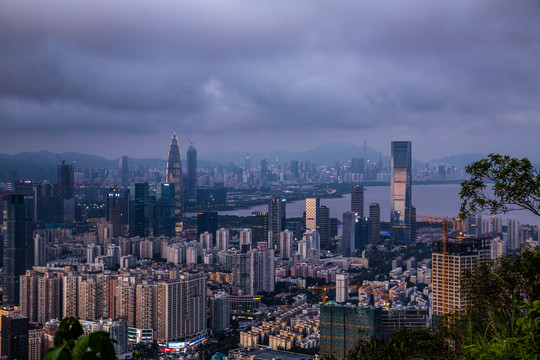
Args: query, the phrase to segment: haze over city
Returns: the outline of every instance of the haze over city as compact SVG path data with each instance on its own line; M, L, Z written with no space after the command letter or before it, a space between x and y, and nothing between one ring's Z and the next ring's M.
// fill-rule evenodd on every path
M183 149L193 140L201 155L219 151L260 151L279 150L304 151L329 142L342 142L360 146L364 137L372 148L388 156L390 140L413 140L413 158L424 161L451 154L495 152L538 159L537 135L540 131L540 73L537 68L540 55L540 5L533 1L458 1L437 4L429 1L353 2L298 1L290 3L234 1L177 2L101 1L86 3L66 1L48 2L3 2L0 13L0 99L1 153L13 154L24 151L81 152L112 158L123 156L164 158L172 131L176 131Z

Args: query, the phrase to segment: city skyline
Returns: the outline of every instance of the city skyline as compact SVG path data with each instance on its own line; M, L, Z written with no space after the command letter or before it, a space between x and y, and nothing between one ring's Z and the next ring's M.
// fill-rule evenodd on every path
M535 60L540 54L539 8L533 0L512 4L502 1L453 2L447 5L424 2L382 4L345 2L340 7L317 1L281 4L234 1L225 3L169 2L154 4L140 2L111 4L96 2L84 5L62 2L41 6L6 2L0 14L0 31L11 36L0 38L0 49L5 56L0 66L0 123L4 133L0 153L47 150L58 152L75 150L110 157L130 156L163 157L161 146L175 129L185 143L194 142L202 153L215 151L287 148L298 152L329 140L360 145L362 138L384 150L391 140L409 139L415 143L415 152L420 160L465 152L496 153L534 157L537 146L532 134L540 132L539 105L540 81Z

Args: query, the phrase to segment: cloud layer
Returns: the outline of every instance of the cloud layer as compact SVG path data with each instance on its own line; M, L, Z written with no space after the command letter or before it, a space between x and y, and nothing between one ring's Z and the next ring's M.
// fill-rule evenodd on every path
M534 156L538 153L537 135L540 131L540 21L540 4L536 1L509 2L502 0L437 2L429 1L290 1L105 1L3 2L0 14L0 124L3 132L0 153L28 150L84 151L112 157L123 154L165 157L169 135L175 129L182 140L192 139L202 153L220 150L308 149L322 142L346 141L358 144L364 139L387 154L392 139L413 139L417 158L427 159L452 153L475 151L485 153L495 151Z

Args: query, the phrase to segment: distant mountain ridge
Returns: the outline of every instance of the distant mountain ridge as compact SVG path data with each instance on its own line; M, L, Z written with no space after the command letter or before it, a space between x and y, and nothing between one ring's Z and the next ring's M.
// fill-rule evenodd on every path
M463 168L471 163L479 160L486 157L486 155L479 153L464 153L466 154L450 155L439 159L431 160L431 163L437 163L441 164L454 165L459 168Z

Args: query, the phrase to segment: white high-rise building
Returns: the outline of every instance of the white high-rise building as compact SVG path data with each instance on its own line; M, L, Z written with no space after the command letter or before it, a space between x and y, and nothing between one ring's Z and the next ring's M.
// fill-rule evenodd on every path
M242 245L247 245L251 246L252 242L252 233L251 229L247 228L243 228L245 229L240 230L239 235L240 239L239 240L240 248L242 248Z
M205 232L200 234L200 241L201 249L212 249L213 247L213 234L206 231Z
M346 273L341 273L336 275L336 302L340 303L344 303L348 300L349 286L349 275Z
M507 219L507 245L509 250L515 250L519 248L521 244L520 233L519 231L520 225L519 221L514 219Z
M491 241L491 259L496 259L500 257L504 254L506 253L506 241L505 241L499 237L497 237Z
M279 241L280 248L279 246L281 256L283 259L287 259L291 258L292 254L293 234L293 233L288 230L287 230L280 232L280 243Z
M273 292L275 280L274 279L275 273L274 264L275 259L274 257L274 249L268 249L267 244L261 242L256 249L251 250L252 273L251 273L254 290L255 293L266 292Z
M229 231L223 228L222 228L216 231L216 247L220 250L222 250L227 251L229 247Z
M492 232L502 234L502 221L501 217L497 216L491 216L490 228L490 232Z

